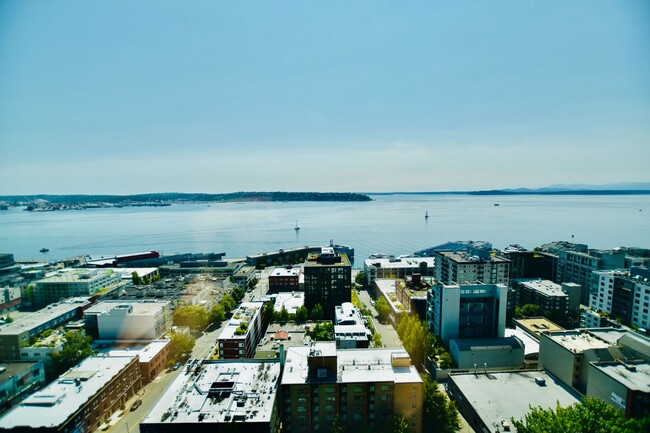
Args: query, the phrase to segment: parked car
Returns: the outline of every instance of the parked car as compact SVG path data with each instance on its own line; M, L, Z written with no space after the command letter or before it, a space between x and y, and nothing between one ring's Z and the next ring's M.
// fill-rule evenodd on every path
M135 401L129 410L133 412L134 411L142 404L142 400L139 399Z
M180 367L180 363L176 363L172 366L172 370L174 370L174 371L179 369Z

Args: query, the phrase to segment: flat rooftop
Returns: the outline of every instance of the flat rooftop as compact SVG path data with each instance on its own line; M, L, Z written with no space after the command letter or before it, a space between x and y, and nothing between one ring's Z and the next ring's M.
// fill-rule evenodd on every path
M439 254L455 262L464 264L475 263L487 262L494 263L508 263L511 261L503 257L495 256L490 256L488 260L481 259L477 256L464 251L438 251L438 255Z
M274 310L280 312L284 306L290 314L295 314L296 310L300 307L304 305L305 299L305 292L281 292L277 294L275 299Z
M7 380L15 376L22 375L22 373L27 372L34 366L38 363L36 362L25 361L21 362L4 362L0 363L0 384ZM1 370L4 368L3 372Z
M526 414L530 412L530 406L555 409L557 402L563 407L578 403L580 399L579 395L546 373L538 371L525 371L521 372L512 372L480 374L469 373L465 374L450 374L449 378L458 388L486 426L500 425L501 419L510 422L510 418L523 419ZM545 385L541 386L534 381L539 377L545 380ZM515 427L511 425L511 432L516 432Z
M270 275L270 277L298 277L301 272L300 266L291 266L287 267L275 267Z
M158 268L152 267L144 267L140 268L114 268L113 271L120 275L123 280L132 280L132 275L135 271L139 277L143 277L147 275L154 274L158 271Z
M621 363L591 363L591 365L616 381L624 385L628 389L641 392L646 394L650 394L650 364L646 363L637 363L625 365Z
M76 298L70 298L57 303L51 304L47 307L37 311L19 320L0 326L0 335L14 335L22 333L38 327L58 317L77 309L82 308L90 304L89 298L81 297Z
M99 350L102 355L113 357L132 357L138 355L140 362L149 362L169 344L170 340L154 340L150 342L118 343L114 344L107 348Z
M261 310L264 304L263 302L247 302L241 304L234 312L226 327L222 331L218 338L219 340L232 339L245 339L249 331L250 333L250 327L247 328L246 332L241 335L236 335L235 333L241 323L250 323L255 322L256 315L261 314Z
M413 364L406 367L394 367L392 362L393 356L402 357L409 357L403 349L354 349L336 350L335 342L317 342L314 346L290 347L286 349L286 361L282 381L282 385L295 384L306 384L308 368L308 357L312 350L320 351L322 356L337 356L337 383L388 382L400 383L423 382Z
M270 422L280 377L280 363L275 361L248 360L250 361L221 361L205 362L196 372L180 374L161 397L142 422L142 424L187 424L200 423L204 426L210 423L253 422Z
M71 416L86 404L96 393L116 376L132 361L134 357L103 357L93 356L86 359L72 369L62 375L53 383L31 395L18 405L2 416L2 428L9 429L20 427L35 428L55 428L61 425Z
M165 301L161 302L160 301L128 300L107 300L93 306L85 311L86 315L106 313L120 306L126 305L133 308L130 314L137 315L150 315L154 314L166 306L170 305L170 303Z
M49 275L42 279L36 281L37 284L44 283L76 282L89 282L104 276L114 274L114 270L110 269L74 268L69 269L67 268L56 272L55 274Z
M590 349L606 349L612 345L596 337L590 333L585 333L578 331L560 331L547 334L549 338L568 350L578 354Z
M564 328L547 319L543 317L532 317L534 318L520 319L513 319L516 326L520 328L538 340L540 339L540 335L542 332L553 331L563 331Z
M560 285L548 280L534 279L516 279L513 281L530 289L538 292L548 297L569 297L562 289Z

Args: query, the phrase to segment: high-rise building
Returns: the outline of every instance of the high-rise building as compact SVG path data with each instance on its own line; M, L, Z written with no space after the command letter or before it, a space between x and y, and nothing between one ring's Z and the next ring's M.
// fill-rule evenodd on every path
M645 329L650 328L650 273L647 268L633 267L629 270L593 271L591 284L592 290L589 307L597 313L603 313L613 319L627 326L634 326Z
M323 307L324 317L330 319L334 317L334 310L336 306L351 301L351 266L346 254L338 254L333 247L322 247L320 254L310 254L304 265L305 306L310 313L317 303Z
M388 418L395 414L402 417L408 422L409 432L420 433L423 429L422 425L424 392L422 379L405 351L398 349L357 349L337 350L334 342L319 342L309 346L289 347L286 352L286 361L281 382L281 417L284 428L291 432L329 432L337 419L344 431L352 431L361 427L380 429Z
M507 299L507 287L502 284L477 284L453 285L435 284L428 290L427 305L427 320L433 333L441 338L446 346L450 339L477 338L493 338L505 336L505 330Z
M509 278L509 272L510 260L492 253L490 250L479 250L475 251L468 249L459 251L434 251L436 275L436 281L445 284L457 284L474 283L479 282L485 284L508 284Z

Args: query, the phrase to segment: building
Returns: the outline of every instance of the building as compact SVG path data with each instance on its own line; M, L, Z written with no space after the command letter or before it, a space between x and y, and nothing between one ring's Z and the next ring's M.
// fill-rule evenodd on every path
M14 254L0 253L0 281L8 280L18 275L21 268L20 264L16 264L14 260Z
M22 302L21 293L21 289L17 287L6 287L0 289L0 314L5 314L3 313L9 312L18 308Z
M35 390L45 382L45 376L44 365L43 361L31 362L26 361L22 362L0 363L0 413L18 402L27 395Z
M240 287L244 289L248 289L250 283L257 277L257 272L254 266L249 266L245 265L240 268L231 276L231 280Z
M274 311L281 312L284 307L289 314L295 314L298 309L304 305L305 300L305 296L304 292L282 292L275 295Z
M137 357L101 357L93 356L86 359L62 375L53 383L31 395L4 415L0 424L0 431L25 432L80 432L95 431L115 412L124 408L127 401L141 389L141 380Z
M475 372L482 369L488 369L491 371L505 369L511 370L524 368L525 364L524 360L525 352L524 345L522 341L516 337L512 336L513 337L477 339L452 339L449 343L449 350L451 355L455 362L458 369L469 369Z
M373 258L365 260L364 265L364 270L367 280L367 284L369 287L374 279L403 279L416 273L424 277L435 277L435 259L431 257L389 257L387 258Z
M516 295L516 306L521 307L527 304L533 304L540 306L540 314L568 315L569 311L569 295L563 291L561 286L548 280L530 279L516 279L512 281L512 285L515 289ZM579 297L575 300L579 302Z
M371 332L366 328L363 317L357 308L351 303L345 303L340 306L336 306L335 310L334 329L334 337L337 349L364 348L369 347L371 336Z
M176 275L199 274L207 274L227 278L231 277L241 270L245 263L241 261L237 261L201 259L192 260L188 260L173 264L166 264L159 267L160 274L164 276Z
M557 273L557 269L558 257L541 251L530 251L519 245L509 245L503 251L503 256L510 261L510 279L521 278L536 278L544 280L555 280Z
M47 330L55 328L64 324L67 322L81 317L84 310L91 306L89 298L73 298L62 302L53 304L47 307L16 321L0 326L0 359L5 360L19 360L24 359L21 352L22 348L26 347L42 333Z
M352 283L351 278L351 266L346 254L338 254L333 247L322 247L320 254L310 254L304 266L305 305L310 314L317 303L323 307L324 317L330 319L334 316L335 307L351 300Z
M650 277L650 273L647 268L633 267L629 270L592 271L591 293L589 307L598 313L602 313L622 324L628 326L634 326L644 329L650 329Z
M566 385L572 387L582 393L587 391L591 378L589 365L593 362L617 362L621 361L627 364L650 361L650 339L629 331L612 328L598 328L567 331L546 332L541 334L540 345L539 366L552 374Z
M195 431L256 433L278 431L278 419L276 399L280 377L280 365L279 361L261 360L247 360L243 361L214 361L202 362L186 374L179 374L140 424L140 433L183 433Z
M268 292L272 293L299 291L300 289L300 282L301 268L298 266L288 266L284 267L275 267L268 278Z
M555 409L558 403L563 408L580 402L580 397L577 393L561 383L545 372L535 371L507 372L493 372L485 373L479 368L478 375L473 372L450 374L447 386L448 393L457 406L459 411L471 427L477 432L499 433L516 431L511 423L511 418L522 420L532 407Z
M33 305L40 306L44 306L61 300L67 298L93 295L103 289L114 287L121 283L121 275L109 269L108 270L100 269L74 269L70 268L61 270L54 274L43 279L37 280L33 289L31 301Z
M308 345L311 341L309 334L309 327L313 326L311 321L309 324L305 323L288 322L284 323L273 322L268 325L266 332L256 349L255 359L280 359L280 351L286 352L286 348L290 346L301 346Z
M409 432L419 433L423 431L422 421L424 392L422 380L406 352L398 349L361 349L337 350L334 342L319 342L309 346L289 347L286 351L286 360L281 382L281 420L284 428L291 432L329 432L336 418L346 432L362 426L379 429L391 415L403 416L408 423Z
M445 284L460 284L476 282L480 282L484 284L508 284L509 280L509 273L510 261L503 257L497 255L493 251L486 249L468 248L460 251L454 250L438 250L434 252L435 261L436 281Z
M477 338L489 338L504 337L505 329L507 298L507 287L502 284L475 284L455 285L433 284L427 294L427 321L433 333L441 338L446 346L451 339Z
M128 357L137 356L141 374L143 385L152 381L161 373L166 369L171 357L171 349L170 340L155 340L150 342L118 343L106 348L102 349L101 352L104 356L115 357Z
M650 362L639 362L631 363L619 361L611 362L593 362L589 364L588 380L586 395L600 399L623 411L627 417L636 417L641 418L650 415Z
M105 301L85 310L85 324L86 332L96 340L153 340L159 338L171 328L171 302L139 301Z
M515 329L520 329L528 334L538 342L540 341L542 333L551 332L562 331L566 330L564 328L544 317L529 317L531 318L514 319L513 322Z
M256 348L264 333L262 313L264 302L244 302L234 312L226 327L218 337L220 358L228 359L254 358Z

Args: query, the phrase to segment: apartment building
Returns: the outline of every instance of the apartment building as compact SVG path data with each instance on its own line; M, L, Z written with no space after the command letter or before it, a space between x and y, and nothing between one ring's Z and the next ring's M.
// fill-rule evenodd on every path
M397 279L401 280L414 274L418 274L424 277L435 277L435 259L431 257L386 257L384 258L371 258L364 261L364 270L367 280L367 284L369 287L374 279Z
M272 293L299 291L300 289L300 284L301 268L298 266L288 266L284 267L275 267L268 278L268 292Z
M487 250L481 250L475 251L470 249L462 251L434 251L435 263L436 281L445 284L462 284L470 282L480 282L486 284L508 284L509 280L509 273L510 261Z
M85 331L96 340L153 340L159 338L171 328L172 320L171 303L167 301L108 301L100 303L90 308L85 311Z
M337 350L334 342L318 342L308 346L287 348L285 365L281 383L281 396L280 405L281 421L286 431L294 433L329 432L337 419L344 431L353 431L361 426L379 429L391 415L403 416L408 423L409 432L422 433L423 401L424 393L422 380L405 351L396 349L359 349Z
M254 358L257 345L263 336L263 302L244 302L234 312L226 327L218 337L220 359L229 359Z
M340 254L332 247L323 247L319 254L310 254L304 265L305 306L310 313L316 304L321 304L325 318L329 319L333 318L335 306L351 301L351 291L352 287L351 274L351 266L346 254Z
M592 274L591 291L589 307L600 315L604 314L626 326L634 326L644 329L650 329L650 272L647 268L633 267L629 270L594 271Z
M121 283L121 275L109 269L74 269L70 268L61 270L52 275L36 281L30 300L35 306L44 306L61 300L67 298L92 295L103 289L114 287Z

